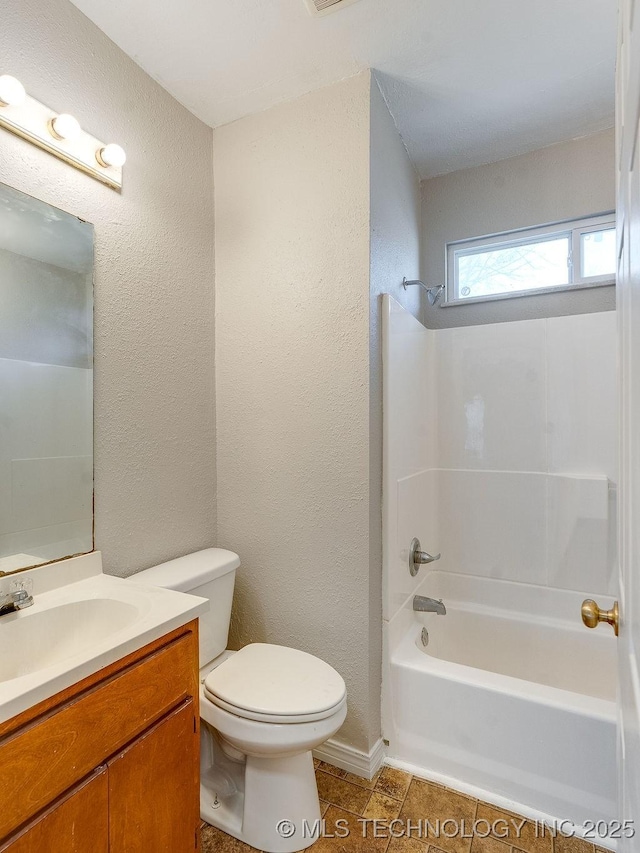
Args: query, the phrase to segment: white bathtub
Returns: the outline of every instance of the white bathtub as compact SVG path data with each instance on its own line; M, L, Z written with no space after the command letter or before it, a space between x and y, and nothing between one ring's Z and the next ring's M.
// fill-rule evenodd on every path
M445 600L448 615L414 614L410 602L389 624L386 635L388 665L385 689L385 735L389 741L389 757L421 774L529 816L565 820L588 829L591 822L616 820L616 640L608 625L589 632L581 623L580 607L584 594L434 571L428 574L418 593ZM430 640L424 649L419 638L425 626ZM605 846L615 846L610 839L596 839ZM612 603L601 595L600 605Z

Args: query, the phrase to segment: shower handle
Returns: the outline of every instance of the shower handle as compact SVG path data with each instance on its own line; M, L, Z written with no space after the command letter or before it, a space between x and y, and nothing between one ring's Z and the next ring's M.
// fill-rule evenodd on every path
M419 566L435 562L441 558L441 553L434 556L426 552L421 550L421 544L418 538L414 538L411 543L409 554L409 568L411 576L415 577L419 570Z

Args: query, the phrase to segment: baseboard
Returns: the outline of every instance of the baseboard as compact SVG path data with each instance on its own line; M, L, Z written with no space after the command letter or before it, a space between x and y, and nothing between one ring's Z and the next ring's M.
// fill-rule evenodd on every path
M378 772L385 759L385 746L382 739L378 740L372 749L367 753L331 739L312 752L315 758L369 780Z

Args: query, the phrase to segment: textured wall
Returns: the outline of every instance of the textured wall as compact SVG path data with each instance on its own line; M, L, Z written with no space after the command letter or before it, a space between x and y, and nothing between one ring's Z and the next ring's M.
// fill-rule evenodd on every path
M379 738L379 652L370 648L370 619L380 620L380 613L370 614L369 493L369 200L370 75L366 73L219 129L214 134L216 225L216 350L219 543L241 554L232 631L233 646L260 640L296 646L324 658L342 673L349 689L349 715L339 738L365 751ZM378 668L375 685L371 683L371 668Z
M443 283L445 274L445 250L447 242L615 210L614 134L611 130L492 164L460 171L422 182L422 212L423 236L421 268L424 280L430 284ZM424 321L427 326L437 328L611 310L615 308L615 288L607 287L539 296L523 297L464 306L430 307L424 299Z
M72 112L89 132L104 140L122 143L128 155L121 195L1 129L0 133L0 180L89 221L95 225L95 388L96 546L103 550L106 570L123 575L183 553L215 544L215 454L213 344L213 231L211 131L179 105L66 0L7 0L3 3L0 69L21 79L30 94L56 110Z

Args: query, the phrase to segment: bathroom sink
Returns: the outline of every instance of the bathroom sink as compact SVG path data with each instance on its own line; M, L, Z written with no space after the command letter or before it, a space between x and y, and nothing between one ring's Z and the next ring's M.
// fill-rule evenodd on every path
M208 609L208 602L198 596L190 595L104 574L100 552L93 553L28 570L19 577L33 582L33 605L0 617L0 723L43 701L193 620ZM0 595L9 592L9 578L0 577Z
M102 599L96 598L61 603L48 609L32 612L28 609L3 617L0 628L4 649L12 651L0 657L0 682L5 682L46 668L64 661L105 641L123 629L133 624L140 614L140 608L123 601L106 598Z

